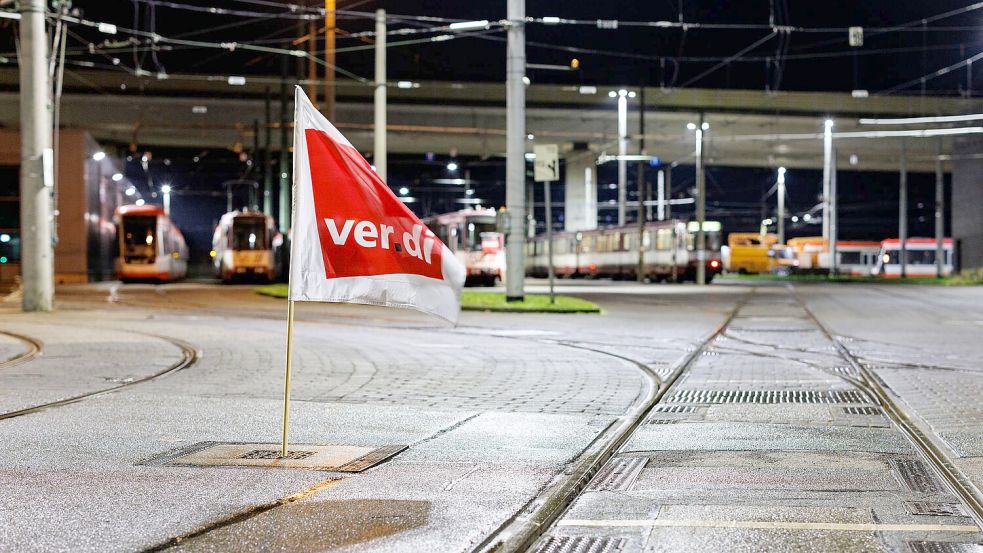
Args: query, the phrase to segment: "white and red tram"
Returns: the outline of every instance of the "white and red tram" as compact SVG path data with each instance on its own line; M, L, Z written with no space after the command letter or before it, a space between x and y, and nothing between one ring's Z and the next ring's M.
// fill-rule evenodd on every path
M117 276L124 282L147 280L166 282L182 279L187 274L188 250L183 235L158 205L129 205L118 208L116 212L119 253L116 263Z
M905 241L906 261L905 273L907 277L937 277L936 258L937 242L932 238L909 238ZM889 278L901 278L900 250L901 242L899 238L882 240L878 260L870 273L874 275ZM950 276L953 271L953 242L951 238L943 239L943 276Z
M618 278L637 278L638 268L639 229L635 224L576 232L562 232L554 234L554 273L560 277ZM695 280L700 256L695 248L697 223L677 220L647 222L641 241L644 252L644 276L650 280L669 281ZM705 260L707 282L723 270L720 255L721 227L718 221L706 221L703 226L706 241ZM545 235L538 235L526 243L526 273L530 276L546 276L548 269L547 243Z
M466 267L467 284L481 284L491 286L505 278L504 234L498 231L496 211L490 208L484 209L478 208L461 210L426 218L423 223L454 253L456 258Z

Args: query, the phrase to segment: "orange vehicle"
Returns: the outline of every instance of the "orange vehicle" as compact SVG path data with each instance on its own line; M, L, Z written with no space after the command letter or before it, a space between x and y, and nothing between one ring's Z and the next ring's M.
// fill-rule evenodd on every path
M728 247L727 254L724 259L725 267L728 272L734 272L742 274L759 273L770 273L775 265L770 251L779 239L776 234L762 234L754 232L733 232L728 237Z

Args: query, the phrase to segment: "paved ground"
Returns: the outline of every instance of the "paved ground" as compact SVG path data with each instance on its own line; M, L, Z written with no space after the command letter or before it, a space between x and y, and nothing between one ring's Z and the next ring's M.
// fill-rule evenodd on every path
M623 551L738 550L946 551L934 542L973 543L983 540L966 507L876 403L850 383L858 374L845 355L877 374L912 420L932 438L963 476L983 488L983 416L978 399L983 387L983 289L885 286L659 286L574 282L564 286L603 305L602 315L465 314L456 328L412 312L342 305L303 305L298 309L292 399L292 443L409 447L390 460L360 473L268 468L205 468L162 465L162 456L192 449L201 442L277 442L280 436L284 319L283 301L253 295L249 288L198 284L69 286L59 291L59 312L42 316L0 311L0 357L0 393L0 490L0 551L136 551L165 547L189 551L470 551L530 520L548 492L661 392L661 400L536 547L608 544ZM116 388L66 404L14 417L18 410ZM43 342L42 356L16 363L31 347L17 336ZM954 514L916 514L925 505ZM734 319L702 349L736 308ZM810 312L834 335L824 334Z

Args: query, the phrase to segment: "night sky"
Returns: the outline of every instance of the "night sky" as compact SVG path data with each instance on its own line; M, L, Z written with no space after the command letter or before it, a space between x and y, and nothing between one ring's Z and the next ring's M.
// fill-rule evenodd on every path
M580 61L579 71L528 71L533 82L776 90L848 91L862 87L874 94L972 56L983 48L983 11L977 10L936 19L937 15L969 6L969 2L909 0L790 2L786 0L610 1L548 0L527 2L527 16L591 20L655 21L762 26L770 22L821 31L771 34L767 28L677 29L620 26L617 30L598 29L596 25L527 25L528 62L567 65L573 57ZM275 16L288 11L283 2L260 0L211 0L160 2L153 0L76 0L73 5L84 17L172 37L219 42L236 41L286 48L298 34L298 21ZM196 256L207 255L212 227L225 208L224 180L260 177L261 155L250 166L234 151L155 148L152 144L139 146L154 153L149 168L158 187L163 181L173 184L173 216L182 227ZM504 33L498 30L470 38L389 48L389 78L394 79L504 82ZM494 207L504 203L504 160L459 159L458 175L446 170L447 152L435 152L432 160L413 156L390 156L390 184L395 191L406 185L420 201L412 206L421 216L459 208L460 187L429 184L431 178L469 175L478 182L474 194ZM113 67L105 55L80 53L69 58L123 71L137 67L154 72L209 74L279 75L279 57L240 50L229 52L186 47L134 53L116 54L122 63ZM841 237L845 239L878 239L897 234L898 174L839 171ZM775 183L772 169L708 167L708 217L724 221L724 230L756 230L761 217L774 215L775 195L766 199L763 213L761 196ZM369 13L380 7L395 15L422 15L467 20L504 18L506 1L465 2L445 0L338 0L338 9ZM933 234L933 175L910 174L910 235ZM800 214L815 207L822 184L820 171L794 170L788 171L789 213ZM980 78L963 69L899 91L905 94L962 95L978 93ZM364 40L340 36L373 29L371 19L342 11L338 16L339 48L366 44ZM357 75L371 76L373 59L370 50L338 53L337 65ZM673 172L674 197L690 196L693 185L693 167L681 166ZM148 200L157 202L136 154L125 170ZM617 180L613 164L599 170L599 206L616 196L605 185ZM216 15L176 8L173 4L224 7L245 13ZM863 48L848 47L846 26L866 27ZM696 80L701 73L761 39L761 44L722 68ZM71 46L106 38L93 30L78 29ZM819 226L788 226L789 236L819 234ZM12 32L0 27L0 51L13 50ZM407 20L390 28L427 27L442 24ZM240 187L234 206L245 205L247 190ZM608 222L615 210L601 210L601 224ZM630 168L630 196L634 198L634 167ZM552 196L562 203L562 186L557 185ZM303 64L291 61L291 79ZM555 210L558 227L562 220L562 210ZM541 185L537 185L536 202L541 202ZM391 36L390 43L406 38Z

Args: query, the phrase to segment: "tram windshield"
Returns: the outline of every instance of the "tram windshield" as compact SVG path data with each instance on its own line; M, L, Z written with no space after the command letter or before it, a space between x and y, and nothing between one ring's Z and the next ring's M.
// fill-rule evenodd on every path
M156 235L157 217L150 215L131 215L123 218L122 224L123 228L123 254L125 262L141 262L154 263L156 256Z
M264 219L260 218L236 218L232 226L233 231L232 242L232 246L234 250L262 250L269 249L267 245L265 223Z
M481 250L483 237L489 238L492 233L498 233L498 228L494 217L472 217L467 219L464 241L464 246L466 250L471 251Z

